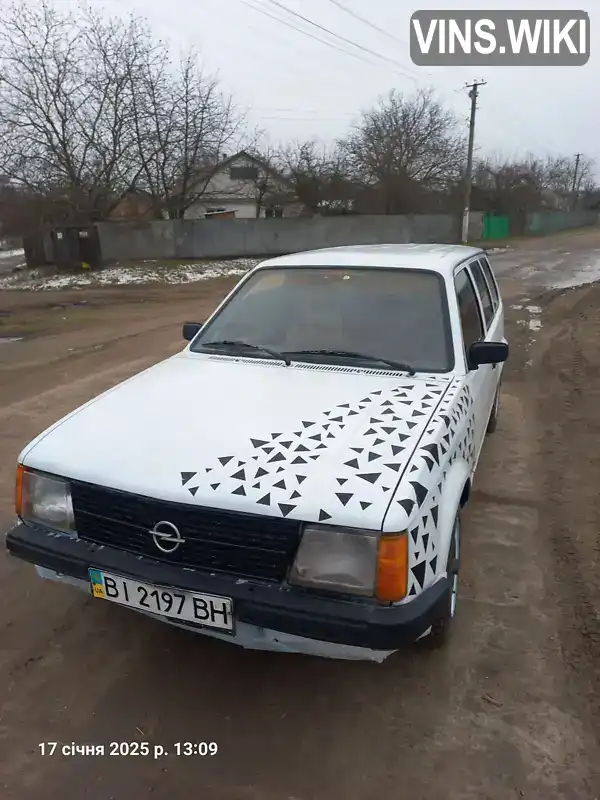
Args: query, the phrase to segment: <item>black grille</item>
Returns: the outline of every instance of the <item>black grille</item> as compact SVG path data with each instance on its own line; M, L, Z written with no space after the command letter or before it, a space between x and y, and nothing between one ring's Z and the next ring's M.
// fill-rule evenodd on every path
M73 482L72 497L78 535L82 539L144 555L156 560L211 572L225 573L277 582L284 581L299 543L300 527L299 522L249 514L243 514L198 506L167 502L89 484ZM163 554L157 548L149 532L158 521L167 520L176 526L185 542L172 554Z

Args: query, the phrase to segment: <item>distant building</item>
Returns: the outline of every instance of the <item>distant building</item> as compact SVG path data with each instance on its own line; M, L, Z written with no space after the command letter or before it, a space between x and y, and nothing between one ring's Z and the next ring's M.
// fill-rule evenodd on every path
M245 151L241 151L232 156L224 158L205 178L206 188L200 185L201 197L185 212L185 219L191 219L230 216L237 218L261 218L299 216L303 207L294 197L291 184L287 178L261 159Z

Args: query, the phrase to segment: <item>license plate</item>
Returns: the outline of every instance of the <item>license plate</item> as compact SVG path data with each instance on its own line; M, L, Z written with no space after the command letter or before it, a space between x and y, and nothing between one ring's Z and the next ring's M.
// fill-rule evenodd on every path
M136 609L171 618L178 621L184 621L232 632L234 627L232 600L224 597L194 593L183 590L143 583L118 575L90 568L89 574L93 596Z

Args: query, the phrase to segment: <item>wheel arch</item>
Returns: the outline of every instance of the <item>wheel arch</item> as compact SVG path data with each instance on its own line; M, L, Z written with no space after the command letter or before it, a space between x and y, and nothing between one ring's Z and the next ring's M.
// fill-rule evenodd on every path
M438 569L441 575L445 571L456 514L463 508L468 501L471 489L471 478L470 469L465 459L456 459L449 468L442 489L439 522L439 556Z

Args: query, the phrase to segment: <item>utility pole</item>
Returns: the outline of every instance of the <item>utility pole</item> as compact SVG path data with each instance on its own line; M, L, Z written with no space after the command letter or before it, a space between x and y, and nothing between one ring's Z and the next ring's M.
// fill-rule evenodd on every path
M472 175L475 126L475 121L477 106L478 90L480 86L486 85L486 81L475 81L471 84L466 84L466 87L470 89L469 96L471 100L471 107L469 129L468 152L465 179L465 191L464 206L462 222L462 233L461 240L464 245L468 240Z
M572 207L574 208L576 204L576 194L577 180L579 168L580 160L582 153L576 153L575 156L576 160L575 165L572 188Z

